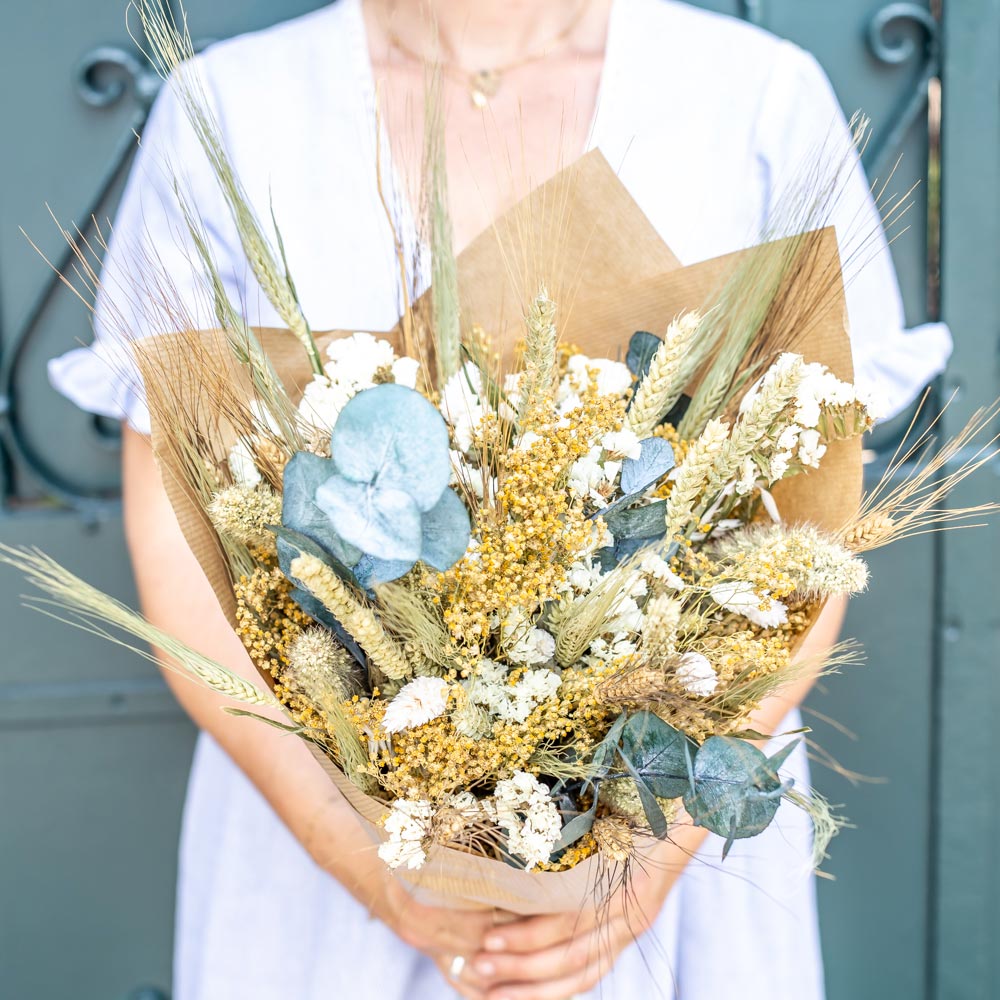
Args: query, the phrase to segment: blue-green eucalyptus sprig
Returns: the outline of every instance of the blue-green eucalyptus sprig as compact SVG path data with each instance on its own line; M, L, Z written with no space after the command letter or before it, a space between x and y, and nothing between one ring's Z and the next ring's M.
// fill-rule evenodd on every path
M446 570L465 554L470 536L470 516L459 496L448 488L451 465L448 430L440 413L420 393L400 385L384 384L358 393L343 407L331 434L331 459L300 452L285 467L283 525L313 539L366 588L402 576L419 560L436 569Z

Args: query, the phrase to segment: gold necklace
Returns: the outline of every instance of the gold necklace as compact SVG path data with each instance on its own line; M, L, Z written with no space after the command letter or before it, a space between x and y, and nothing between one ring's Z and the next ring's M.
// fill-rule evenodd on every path
M544 47L502 65L471 71L444 61L431 59L409 47L389 25L382 25L389 45L405 56L426 66L440 67L441 72L466 87L472 106L481 110L486 109L490 101L498 92L507 73L522 66L541 60L568 37L579 24L590 0L581 0L570 21Z

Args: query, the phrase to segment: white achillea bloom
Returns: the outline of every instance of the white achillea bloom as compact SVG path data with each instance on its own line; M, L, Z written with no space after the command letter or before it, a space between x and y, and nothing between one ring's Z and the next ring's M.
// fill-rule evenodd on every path
M391 805L389 814L382 823L390 838L378 847L378 855L392 870L405 865L409 869L419 869L426 860L425 842L429 834L430 824L433 817L433 809L429 801L398 799Z
M464 684L470 700L487 711L492 718L519 723L523 723L539 703L555 695L561 682L560 674L548 669L526 670L514 685L509 683L506 668L494 661L483 659L476 668L475 676Z
M377 370L392 365L395 360L395 355L391 345L387 340L381 340L369 333L357 332L351 336L334 340L327 347L326 354L329 363L324 365L326 373L332 381L351 384L370 383Z
M718 676L710 661L704 655L694 652L688 652L681 657L676 672L677 679L686 690L697 697L707 697L714 693L718 685Z
M391 345L387 340L378 339L371 334L358 332L349 337L335 340L326 348L327 362L324 366L324 374L316 374L306 387L298 409L299 414L306 423L322 428L332 428L345 405L356 394L375 385L375 377L378 372L388 369L395 383L411 388L415 387L419 366L417 361L408 357L396 358Z
M632 375L625 364L602 358L591 358L581 354L570 356L567 362L565 375L560 386L558 401L562 402L572 393L584 392L594 379L598 395L624 395L632 386Z
M625 458L638 459L641 455L641 443L637 435L629 429L608 432L601 438L601 445L608 454L615 454Z
M343 408L355 393L354 387L343 383L334 384L328 376L316 374L305 388L298 410L299 414L304 421L318 427L332 428Z
M782 602L765 594L758 594L750 583L743 581L733 581L714 585L709 592L713 600L727 610L741 615L755 624L765 628L773 628L785 623L787 619L787 608Z
M534 665L550 662L555 654L555 640L551 634L543 629L533 628L518 637L514 644L507 648L506 653L508 659L515 664Z
M444 712L447 705L449 688L448 682L440 678L432 677L418 677L404 685L387 706L382 723L384 730L389 733L396 733L422 725L438 717Z
M561 832L561 822L558 810L546 786L531 774L523 771L515 771L511 778L497 783L492 802L483 803L499 827L507 834L509 851L524 860L526 871L549 859Z

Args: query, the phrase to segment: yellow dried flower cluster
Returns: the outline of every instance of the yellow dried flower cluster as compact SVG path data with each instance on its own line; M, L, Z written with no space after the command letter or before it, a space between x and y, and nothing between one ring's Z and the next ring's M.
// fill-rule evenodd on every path
M262 673L274 676L288 663L287 648L311 621L291 597L292 586L276 566L266 564L259 567L249 576L242 576L235 587L237 632L254 664Z
M476 545L448 571L437 576L436 583L445 621L456 641L473 648L473 656L481 652L490 632L490 621L495 615L503 624L516 609L531 614L545 601L555 599L568 567L592 543L592 525L584 516L582 505L574 505L564 485L568 468L588 451L592 442L622 422L623 401L587 392L582 404L562 427L555 419L540 429L526 448L507 451L494 503L482 506L476 518Z
M588 832L563 852L557 861L539 863L536 867L537 871L553 872L566 871L597 853L599 848L597 840L593 834Z

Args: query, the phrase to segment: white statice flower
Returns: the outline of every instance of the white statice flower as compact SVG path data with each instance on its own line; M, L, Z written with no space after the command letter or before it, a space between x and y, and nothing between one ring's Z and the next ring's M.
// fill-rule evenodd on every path
M736 480L734 488L736 493L741 496L745 495L753 491L756 487L760 473L752 457L748 456L743 459L740 471L740 477Z
M805 428L815 428L819 422L823 406L834 407L850 406L857 402L857 392L852 384L839 379L823 365L818 363L811 363L804 366L803 377L797 392L797 408L794 419Z
M518 451L527 451L536 443L543 439L536 432L529 430L525 430L518 438L515 446Z
M251 443L242 437L231 448L228 457L229 468L236 484L248 487L254 487L262 483L262 476L256 464ZM280 433L280 428L269 409L257 399L250 402L250 409L257 424L276 434Z
M676 671L676 678L687 691L697 697L708 697L714 693L718 685L718 676L711 662L702 654L695 652L687 652L680 658Z
M414 359L405 356L396 359L392 364L391 368L395 384L401 385L411 389L415 389L419 371L419 362Z
M595 588L603 575L600 567L590 555L571 564L567 570L565 581L560 587L560 593L574 592L579 595L587 594Z
M803 430L799 438L799 445L798 456L800 461L805 467L818 468L821 460L827 451L827 446L821 443L819 431L813 429Z
M418 677L404 685L387 706L382 723L384 730L389 733L395 733L420 726L438 717L445 711L448 701L449 685L447 681L436 677Z
M481 400L482 386L482 374L478 367L467 361L463 367L449 378L441 394L441 411L452 427L456 444L461 452L467 452L471 449L473 436L487 411Z
M682 590L687 586L684 580L671 569L668 562L654 553L647 553L640 562L639 567L641 572L675 590Z
M512 777L498 782L492 799L486 807L499 827L506 833L510 852L524 860L526 870L531 870L541 863L548 861L562 832L560 815L547 786L528 772L514 771Z
M782 602L765 593L759 594L750 583L743 581L732 581L716 584L711 587L709 592L712 599L727 610L741 615L757 625L766 628L774 628L787 622L787 608Z
M798 445L803 428L794 423L787 426L779 435L776 441L775 446L777 450L786 451L794 451Z
M641 442L637 435L628 428L620 430L607 432L602 438L600 443L606 452L626 458L639 459L641 455Z
M426 860L425 844L429 834L434 811L429 801L421 800L398 799L392 803L388 815L382 823L389 838L378 847L379 856L392 870L404 866L410 869L419 869Z
M571 495L579 499L590 499L599 507L607 506L607 500L598 489L608 481L604 465L601 461L602 448L595 446L586 454L574 462L569 471L567 487Z
M783 478L788 472L793 457L793 453L788 451L774 453L769 460L769 478L772 483Z
M632 375L626 364L603 358L591 358L581 354L571 355L567 361L566 374L562 382L566 388L560 387L559 401L573 392L578 394L585 391L593 381L598 395L623 396L632 386Z
M256 464L250 445L246 440L241 438L231 448L228 457L228 464L230 472L236 484L245 487L255 487L261 483L263 478Z

